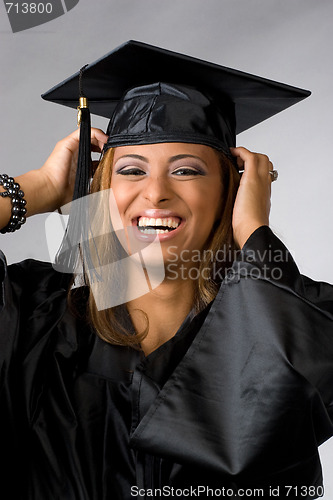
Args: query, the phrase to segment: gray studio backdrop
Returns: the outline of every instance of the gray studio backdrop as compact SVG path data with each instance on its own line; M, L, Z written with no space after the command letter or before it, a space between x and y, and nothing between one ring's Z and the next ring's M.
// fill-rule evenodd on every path
M135 39L311 90L311 97L238 137L238 144L269 155L279 173L279 181L273 184L271 226L292 252L302 272L318 280L333 282L332 188L333 184L332 151L333 68L332 61L333 32L332 28L333 0L80 0L75 8L48 23L14 34L7 19L4 3L0 4L0 49L1 171L16 175L41 166L57 141L76 128L76 111L43 101L39 95L75 72L85 64L93 61L127 40ZM30 257L49 261L44 228L45 215L32 217L20 231L12 235L1 235L1 246L10 263ZM326 487L325 499L333 499L333 478L329 471L333 456L333 440L321 447ZM105 128L107 121L93 117L93 126Z

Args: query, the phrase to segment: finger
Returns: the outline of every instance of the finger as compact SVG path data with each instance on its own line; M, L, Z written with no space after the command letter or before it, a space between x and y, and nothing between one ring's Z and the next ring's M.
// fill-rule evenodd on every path
M258 154L258 153L253 152L243 147L238 147L236 148L230 148L231 154L236 157L237 161L237 164L246 166L247 167L251 166L256 167L259 161Z
M249 172L257 172L261 176L266 177L264 178L273 177L268 173L274 169L273 163L272 163L267 155L260 153L252 152L242 146L237 148L230 148L231 153L237 158L237 164L240 168L242 167Z
M266 164L270 163L269 157L266 155L261 153L253 152L243 147L239 147L235 148L230 148L230 150L231 154L237 158L241 158L243 162L252 161L253 161L259 165Z
M270 182L272 179L270 172L274 169L273 164L270 160L266 155L259 154L258 157L258 173L260 177L264 180L268 180Z
M244 162L248 159L250 158L250 157L253 153L247 149L243 147L231 147L230 150L231 154L237 158L241 158Z
M259 174L263 179L267 179L271 182L273 179L273 175L270 173L274 170L274 166L272 162L267 155L259 154L258 155L258 170Z
M244 163L245 163L244 159L240 157L241 152L238 150L241 148L232 148L231 146L230 151L231 153L236 159L237 166L240 171L240 173L243 173L244 169Z
M104 146L107 141L108 137L102 130L93 128L91 130L91 140L92 150L98 152L102 151ZM66 147L73 153L77 150L79 146L80 131L81 130L77 129L70 134L59 142Z
M246 171L246 177L251 174L258 174L258 167L259 161L258 154L250 151L243 147L238 147L236 148L230 148L231 154L236 158L237 164L243 175Z
M91 141L92 145L96 146L99 148L100 152L103 148L108 139L108 136L100 129L92 128L91 131Z
M240 170L244 170L244 162L245 164L244 160L239 157L237 157L236 160L237 165Z

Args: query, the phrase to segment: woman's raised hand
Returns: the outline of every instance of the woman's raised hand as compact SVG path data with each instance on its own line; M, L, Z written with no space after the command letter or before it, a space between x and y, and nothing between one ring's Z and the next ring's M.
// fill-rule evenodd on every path
M29 216L40 213L51 212L71 201L74 188L75 178L79 145L79 130L77 130L57 143L53 151L43 166L37 170L33 170L14 178L20 185L25 194L27 214ZM0 196L0 229L6 226L11 216L11 202L9 197L4 198ZM91 137L92 151L99 152L103 149L104 144L107 140L107 137L100 129L92 128L91 133Z
M269 220L272 176L269 172L273 170L273 165L267 156L262 154L252 152L243 147L231 148L231 154L237 158L237 163L240 169L244 170L241 179L234 206L232 223L235 242L242 248L249 237L258 227L269 224Z
M71 201L73 193L74 187L79 145L79 130L77 130L57 143L53 151L45 163L39 171L48 189L50 202L52 199L52 205L49 209L54 210ZM91 139L92 151L101 152L106 141L107 137L100 129L92 128L91 133Z

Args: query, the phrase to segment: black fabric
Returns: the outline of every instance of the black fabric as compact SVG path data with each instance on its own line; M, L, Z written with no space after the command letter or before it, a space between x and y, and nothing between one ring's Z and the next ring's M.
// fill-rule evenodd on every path
M317 446L333 434L333 288L325 283L317 283L301 276L289 253L268 227L261 227L251 236L223 283L215 301L197 316L190 315L173 338L145 358L139 350L106 344L85 324L72 316L67 307L66 297L69 278L54 271L51 265L30 260L7 267L2 257L0 273L2 279L0 352L1 388L0 397L1 469L1 487L11 492L11 498L28 500L130 500L132 487L143 487L147 494L139 498L160 498L150 494L148 489L162 487L187 488L205 485L214 488L229 488L235 491L233 498L243 498L236 493L238 488L265 488L265 498L270 498L269 487L280 488L279 499L300 498L300 487L318 487L322 480ZM263 252L268 248L285 257L278 262ZM309 488L302 498L315 498ZM287 497L286 485L294 486ZM199 498L212 497L202 493Z
M208 145L224 152L231 160L233 158L228 149L236 145L235 128L235 113L233 103L220 95L218 100L214 102L196 90L185 86L167 84L159 82L132 89L127 92L117 105L107 130L108 140L103 150L118 146L170 142L183 142Z
M87 66L84 71L82 81L84 93L88 99L91 113L111 118L120 99L131 89L158 82L162 82L193 87L209 98L218 106L226 98L234 104L236 121L234 133L238 134L304 99L310 95L309 91L199 59L136 41L128 41ZM46 92L41 96L46 100L77 109L80 72L73 75Z

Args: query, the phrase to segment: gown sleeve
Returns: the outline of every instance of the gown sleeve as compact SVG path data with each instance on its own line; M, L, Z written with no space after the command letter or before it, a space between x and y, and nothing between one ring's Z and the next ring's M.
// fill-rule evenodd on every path
M6 379L5 375L10 371L11 366L14 362L13 355L20 353L24 356L32 345L41 339L49 331L48 326L57 321L66 307L66 302L59 310L59 304L63 301L69 282L69 276L63 275L54 271L51 264L30 259L8 266L4 255L0 250L0 368L2 375L2 382ZM43 323L38 323L43 316Z
M271 280L294 291L305 298L311 303L316 305L321 309L329 312L333 314L333 286L325 282L315 281L301 274L289 251L281 241L274 234L268 226L262 226L255 231L249 238L242 249L241 254L240 261L252 263L253 278L259 274L261 278Z
M131 444L139 451L145 451L202 470L207 470L218 478L227 478L236 486L263 486L268 495L271 486L318 487L322 481L318 446L333 434L333 287L326 283L317 283L302 276L287 249L266 225L253 233L234 262L203 324L185 355L131 435Z
M44 379L43 375L46 361L43 353L49 341L53 326L59 321L66 306L66 288L63 275L54 271L51 264L29 260L7 266L5 256L0 251L0 439L2 452L0 457L1 485L4 490L13 492L20 483L17 479L17 470L26 471L27 467L22 450L29 449L30 444L26 442L27 438L27 422L38 401Z
M6 360L8 359L8 351L11 350L12 346L15 342L15 340L12 336L10 331L6 327L5 323L7 323L9 318L12 316L12 322L15 322L15 318L12 295L10 288L8 285L8 278L6 261L4 256L2 252L0 252L0 281L1 285L0 296L0 320L1 318L0 329L1 333L0 338L0 367L2 374L5 369ZM8 307L7 320L5 321L3 312L8 303ZM15 325L12 330L16 331L15 330ZM3 375L0 380L3 381Z

